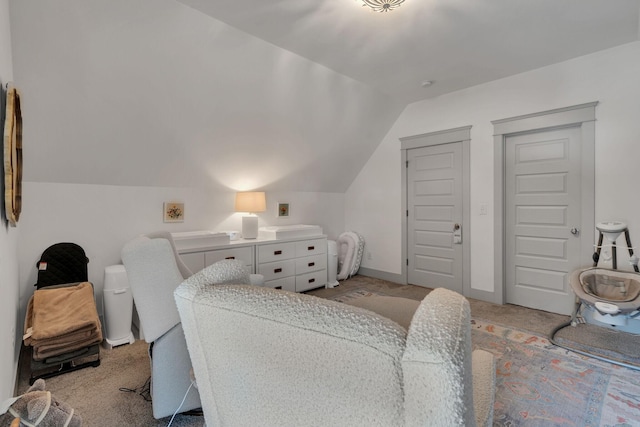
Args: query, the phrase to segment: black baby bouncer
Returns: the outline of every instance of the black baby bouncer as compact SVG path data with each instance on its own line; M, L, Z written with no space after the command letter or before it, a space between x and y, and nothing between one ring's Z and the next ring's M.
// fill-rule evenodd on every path
M102 340L101 324L98 317L92 285L88 280L87 265L89 261L83 249L75 243L57 243L46 249L36 265L38 270L36 289L29 302L25 320L24 344L31 347L31 370L30 385L38 378L47 378L90 366L96 367L100 365L100 355L99 346Z

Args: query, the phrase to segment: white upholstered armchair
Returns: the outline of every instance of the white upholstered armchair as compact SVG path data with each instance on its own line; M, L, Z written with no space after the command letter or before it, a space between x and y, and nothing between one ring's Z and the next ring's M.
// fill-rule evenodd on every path
M176 289L175 296L202 401L207 426L476 426L491 426L495 386L495 369L493 355L483 351L471 351L470 313L468 302L459 294L442 289L435 290L422 301L414 315L408 331L398 323L366 309L296 293L242 285L208 286L205 281L188 279Z

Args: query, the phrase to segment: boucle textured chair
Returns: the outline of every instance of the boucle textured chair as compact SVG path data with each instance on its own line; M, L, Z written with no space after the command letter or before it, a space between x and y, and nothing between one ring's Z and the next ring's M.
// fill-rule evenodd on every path
M191 364L173 294L174 290L181 282L189 277L204 277L210 283L215 284L219 276L207 274L212 269L206 269L194 275L185 264L181 261L170 233L166 232L157 232L135 239L124 246L121 256L127 275L145 339L150 345L149 351L151 362L151 393L154 418L170 417L178 408L183 412L202 407L197 389L192 386L182 406L180 404L191 384ZM243 270L234 276L228 276L236 283L262 285L264 281L263 275L248 274ZM232 265L243 264L236 260Z
M174 292L192 361L207 426L464 426L491 426L495 383L495 366L492 354L478 350L471 352L470 310L467 300L459 294L441 288L432 292L419 304L408 330L392 320L368 310L308 295L242 285L208 286L206 281L187 279Z

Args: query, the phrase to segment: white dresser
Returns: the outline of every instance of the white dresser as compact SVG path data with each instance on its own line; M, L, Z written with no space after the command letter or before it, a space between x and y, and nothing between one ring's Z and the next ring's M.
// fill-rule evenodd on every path
M223 259L237 259L244 262L249 273L258 273L264 275L265 282L264 286L296 292L300 292L324 286L327 282L327 239L325 235L311 237L280 239L259 239L246 240L242 239L219 245L179 250L180 255L184 263L194 272Z
M320 238L308 238L296 241L278 241L274 243L257 244L256 249L257 273L264 275L265 285L274 288L300 292L326 285L327 277L327 240L325 236Z

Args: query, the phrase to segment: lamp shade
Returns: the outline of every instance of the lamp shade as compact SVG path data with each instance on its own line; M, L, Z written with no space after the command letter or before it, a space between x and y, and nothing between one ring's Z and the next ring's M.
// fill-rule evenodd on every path
M238 212L249 212L247 213L264 212L266 209L266 201L264 192L236 192L235 207L235 211Z

